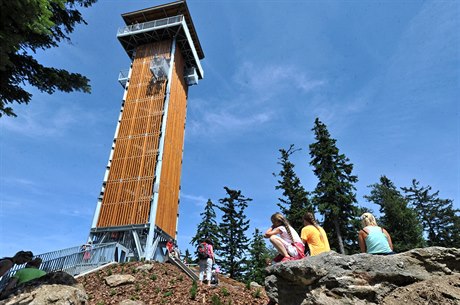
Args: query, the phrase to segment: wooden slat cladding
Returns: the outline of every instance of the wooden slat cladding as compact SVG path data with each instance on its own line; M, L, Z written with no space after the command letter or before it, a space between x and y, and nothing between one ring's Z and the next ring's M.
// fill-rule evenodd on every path
M166 85L165 81L151 83L150 63L154 55L163 55L169 59L171 41L164 41L156 43L143 45L137 48L123 111L104 194L97 227L107 227L148 223L151 197L153 193L153 182L159 144L159 140L164 104Z
M164 148L163 161L160 182L158 206L156 218L156 224L171 236L176 236L176 230L181 173L183 150L185 121L186 119L187 97L188 87L185 82L184 77L184 60L178 47L175 53L175 63L173 71L170 96Z

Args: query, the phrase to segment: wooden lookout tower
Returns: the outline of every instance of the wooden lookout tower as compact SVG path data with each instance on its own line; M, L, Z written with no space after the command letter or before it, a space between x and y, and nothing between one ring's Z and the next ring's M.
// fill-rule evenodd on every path
M118 30L117 37L132 61L129 71L120 72L119 81L124 89L124 93L119 117L100 195L96 207L90 232L90 240L94 243L119 242L131 250L134 256L150 260L161 254L160 247L168 238L176 239L178 219L181 171L187 103L188 87L197 84L199 79L203 79L203 71L200 62L204 55L185 0L170 3L121 15L127 25Z

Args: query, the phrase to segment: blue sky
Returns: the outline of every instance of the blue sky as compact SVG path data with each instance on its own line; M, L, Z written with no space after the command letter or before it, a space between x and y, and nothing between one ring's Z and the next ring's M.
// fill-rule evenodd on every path
M359 181L356 185L358 204L378 210L377 206L367 203L362 196L369 193L368 185L378 182L380 175L387 175L398 187L410 185L412 177L440 192L440 197L453 199L456 207L460 208L460 126L459 113L460 65L459 2L451 1L190 1L188 5L205 54L202 64L206 77L196 86L190 88L184 151L178 241L182 249L188 247L208 198L215 202L225 196L224 186L241 190L244 195L253 199L247 211L251 226L250 235L256 227L265 231L271 214L279 210L276 205L280 192L275 190L276 180L271 173L279 171L278 149L294 144L303 150L292 156L296 171L306 189L312 191L317 182L309 165L308 145L314 141L311 129L316 116L325 123L341 152L350 158ZM18 118L1 117L0 124L0 258L22 249L41 253L82 244L87 238L112 143L123 92L117 81L118 72L129 67L129 59L116 38L116 30L124 24L120 14L165 3L161 1L113 1L101 0L92 7L82 11L89 26L80 25L71 36L72 43L38 53L37 57L46 64L84 74L91 79L92 94L42 94L32 88L33 100L28 106L13 105Z

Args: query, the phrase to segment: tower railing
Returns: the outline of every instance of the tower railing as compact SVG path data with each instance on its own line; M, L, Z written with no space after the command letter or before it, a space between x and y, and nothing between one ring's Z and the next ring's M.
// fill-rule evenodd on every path
M111 262L118 261L124 261L128 249L118 243L114 242L115 243L98 244L89 250L84 250L79 246L46 253L35 256L42 259L40 269L46 272L63 271L73 276L89 271ZM21 265L16 265L6 274L0 279L0 292L7 283L9 278L15 274L20 269L24 268L25 264Z
M157 28L167 27L181 23L183 19L183 15L177 15L179 16L175 16L146 22L142 23L137 23L127 26L122 27L118 29L117 36L127 35L135 32L139 32L143 31L150 30Z

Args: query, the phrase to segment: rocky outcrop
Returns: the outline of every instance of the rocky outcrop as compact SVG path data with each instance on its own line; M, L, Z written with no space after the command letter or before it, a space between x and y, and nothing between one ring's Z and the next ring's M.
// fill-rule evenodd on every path
M432 247L413 250L399 254L387 256L378 256L366 254L343 255L332 252L300 260L276 264L267 268L265 287L268 295L271 300L281 305L293 305L322 304L326 305L343 304L426 304L427 298L438 297L440 304L460 304L460 287L458 279L460 274L460 249L450 248ZM415 295L420 291L419 287L432 287L431 292L419 297L424 302L417 303ZM438 286L438 292L433 291L435 282ZM440 301L444 298L445 302Z
M11 305L15 304L24 305L28 304L29 305L77 305L86 304L88 299L87 295L82 285L77 282L73 277L66 273L58 271L60 272L54 272L32 281L18 287L5 296L5 299L0 301L0 305Z

